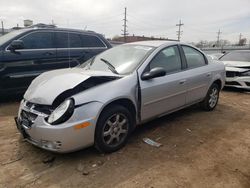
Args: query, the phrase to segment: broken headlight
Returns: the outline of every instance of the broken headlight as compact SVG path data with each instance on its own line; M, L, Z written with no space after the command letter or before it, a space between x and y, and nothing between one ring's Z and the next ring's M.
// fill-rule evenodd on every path
M241 74L243 76L250 76L250 71L248 71Z
M67 99L62 103L52 112L48 118L47 122L53 125L62 123L66 121L70 118L73 113L74 109L74 100L72 99Z

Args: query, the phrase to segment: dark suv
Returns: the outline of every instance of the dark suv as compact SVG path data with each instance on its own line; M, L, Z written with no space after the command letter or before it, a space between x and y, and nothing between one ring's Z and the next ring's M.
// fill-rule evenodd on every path
M56 69L73 67L85 61L99 53L111 47L108 41L101 35L94 32L68 29L50 28L28 28L14 31L0 37L0 95L24 92L34 78L45 71Z

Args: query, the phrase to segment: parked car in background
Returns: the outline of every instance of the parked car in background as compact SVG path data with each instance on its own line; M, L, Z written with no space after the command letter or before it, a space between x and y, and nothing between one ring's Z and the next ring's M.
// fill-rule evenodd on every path
M16 30L0 37L0 95L20 92L24 92L34 78L42 73L50 70L71 67L73 67L79 64L79 62L83 62L103 51L111 47L108 41L100 34L93 32L69 29L51 28L28 28L26 29Z
M223 63L214 62L206 58L205 54L196 48L183 43L160 41L146 41L142 42L124 44L110 49L89 60L80 66L71 69L50 71L39 76L32 82L25 94L20 106L16 123L19 130L27 141L37 146L51 151L62 152L68 152L94 145L102 152L113 152L124 146L135 126L150 120L181 109L199 102L205 110L210 111L216 107L219 97L219 92L223 88L225 79L225 68Z
M233 87L245 89L250 90L250 50L236 50L238 51L233 51L226 54L219 59L221 62L222 60L226 67L226 84L225 86L229 87Z

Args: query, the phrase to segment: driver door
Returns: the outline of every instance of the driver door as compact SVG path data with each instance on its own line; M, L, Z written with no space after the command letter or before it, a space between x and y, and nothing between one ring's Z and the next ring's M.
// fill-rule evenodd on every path
M171 46L164 49L157 53L148 65L146 69L142 74L149 71L155 67L161 67L165 69L167 75L147 80L143 80L139 78L140 82L141 92L141 115L142 121L158 116L162 115L168 112L173 111L185 105L187 88L186 85L186 76L182 69L183 66L182 63L178 46Z

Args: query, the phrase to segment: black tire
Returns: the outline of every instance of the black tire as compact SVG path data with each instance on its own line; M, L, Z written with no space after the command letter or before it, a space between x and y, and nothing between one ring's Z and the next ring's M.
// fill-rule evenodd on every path
M213 83L210 87L205 98L201 103L201 107L205 110L208 111L212 111L217 105L219 97L220 89L218 85L219 84Z
M112 105L108 107L103 111L98 119L95 132L95 146L100 152L104 153L108 153L116 151L123 147L126 143L133 127L134 125L133 117L132 116L128 109L120 105Z

